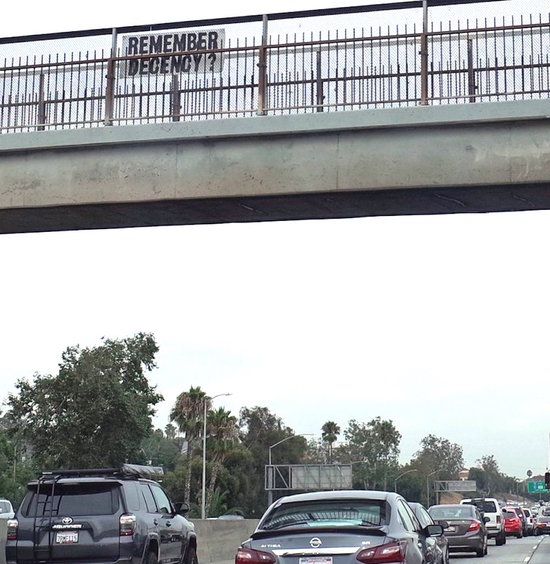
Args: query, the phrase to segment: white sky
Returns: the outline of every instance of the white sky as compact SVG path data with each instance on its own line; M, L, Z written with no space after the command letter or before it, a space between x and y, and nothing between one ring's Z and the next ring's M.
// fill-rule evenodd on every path
M425 436L431 433L462 445L467 467L484 455L494 454L503 472L523 478L528 469L541 474L548 464L549 430L546 399L549 368L550 268L547 247L550 236L550 211L503 214L380 218L11 235L0 236L2 315L0 335L3 351L2 374L5 396L18 378L55 372L63 350L70 345L95 346L101 337L122 338L140 331L154 332L159 345L158 368L150 377L167 400L159 407L155 425L163 428L177 393L198 385L210 395L231 392L232 396L214 400L237 415L241 407L266 406L296 432L319 434L324 421L334 420L344 429L351 418L366 422L377 416L393 420L402 435L402 463L409 460ZM133 1L97 1L85 9L62 1L32 2L28 6L10 4L11 13L0 20L0 36L229 16L364 3L310 0L267 2L199 3L165 2L141 8Z

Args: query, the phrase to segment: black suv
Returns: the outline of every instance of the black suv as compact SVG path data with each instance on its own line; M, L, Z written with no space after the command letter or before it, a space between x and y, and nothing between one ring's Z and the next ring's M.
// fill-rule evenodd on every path
M194 526L183 515L190 509L186 503L175 508L163 488L153 478L162 474L162 468L126 464L119 469L63 470L42 473L38 479L28 484L27 493L13 519L9 520L6 547L6 564L60 563L127 564L197 564L197 543Z

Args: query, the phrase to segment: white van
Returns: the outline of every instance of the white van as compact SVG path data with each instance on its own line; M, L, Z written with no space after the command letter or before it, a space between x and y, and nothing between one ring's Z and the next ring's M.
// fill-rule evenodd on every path
M497 547L506 543L506 535L501 507L496 498L470 498L468 499L461 499L460 504L466 504L475 505L483 515L489 518L489 520L486 524L488 534L488 538L495 538Z

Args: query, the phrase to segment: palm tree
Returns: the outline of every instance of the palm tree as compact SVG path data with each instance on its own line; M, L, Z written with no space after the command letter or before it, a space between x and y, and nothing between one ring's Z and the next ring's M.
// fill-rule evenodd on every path
M170 421L175 422L178 426L179 431L184 435L185 439L181 451L184 455L185 445L187 446L186 451L189 463L185 481L184 500L190 502L191 476L191 466L190 462L194 443L200 437L205 409L208 409L210 405L210 399L203 390L199 386L195 388L191 386L190 390L179 394L173 407L170 414Z
M322 433L321 437L324 442L328 443L329 451L329 463L332 463L333 445L337 438L340 433L340 427L335 422L331 421L326 421L322 427Z
M210 411L207 418L207 428L209 441L207 451L210 456L211 466L211 470L210 477L206 499L206 515L208 516L215 489L218 474L234 443L237 439L238 435L238 429L237 418L227 411L222 406L216 410Z

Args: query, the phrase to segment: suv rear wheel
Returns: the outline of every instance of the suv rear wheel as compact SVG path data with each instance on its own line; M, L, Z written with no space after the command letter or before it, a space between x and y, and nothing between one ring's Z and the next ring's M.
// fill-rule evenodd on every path
M194 546L189 546L184 564L198 564L198 558L196 552L196 550Z
M504 545L506 542L506 535L504 531L501 531L495 538L496 545L499 546Z
M145 559L145 564L158 564L158 559L156 553L150 550L147 554L146 561Z

